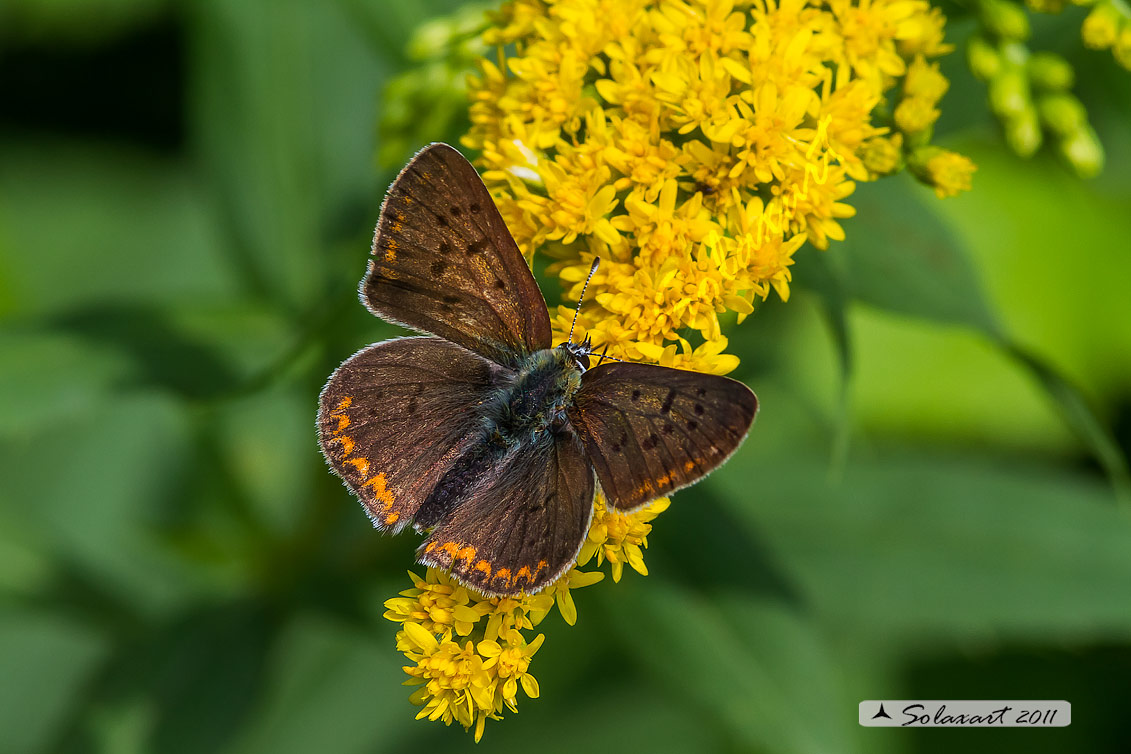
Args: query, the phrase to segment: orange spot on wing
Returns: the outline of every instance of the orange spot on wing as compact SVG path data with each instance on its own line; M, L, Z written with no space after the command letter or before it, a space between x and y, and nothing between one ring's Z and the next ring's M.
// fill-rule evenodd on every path
M480 560L475 566L475 570L485 573L489 578L492 570L490 563L485 560Z
M510 586L512 580L511 573L510 569L506 568L501 568L496 572L494 580L504 579L507 586Z
M385 517L384 521L386 525L391 525L395 523L399 518L400 514L396 512L391 512Z
M540 560L535 569L534 573L534 577L537 577L541 570L542 570L548 566L547 560L542 559L544 560Z
M472 546L468 545L459 550L455 558L467 561L469 565L475 558L476 554L476 548Z
M336 415L338 419L338 425L334 433L341 433L344 429L350 425L350 418L344 414L339 414L341 415Z
M684 465L685 471L690 471L695 468L696 464L694 461L688 460Z
M384 259L388 263L392 263L396 261L396 251L399 247L398 243L393 239L389 239L386 244L386 251Z
M374 476L363 483L362 487L371 487L377 500L384 502L386 510L390 509L394 500L394 494L386 487L386 478L384 473L379 473Z
M350 455L355 445L354 441L351 437L342 435L333 437L327 441L327 445L331 443L336 442L341 445L344 457Z
M522 566L515 575L515 581L525 578L528 582L532 580L533 577L531 572L529 566Z
M440 549L444 550L453 560L460 549L457 543L448 541L440 545Z
M346 462L356 467L363 479L368 479L370 465L368 460L364 458L354 458L349 460Z
M348 408L352 405L352 397L346 396L339 402L335 409L335 413L340 412Z
M437 543L433 541L427 543L425 547L425 552L428 553L432 552L436 547Z

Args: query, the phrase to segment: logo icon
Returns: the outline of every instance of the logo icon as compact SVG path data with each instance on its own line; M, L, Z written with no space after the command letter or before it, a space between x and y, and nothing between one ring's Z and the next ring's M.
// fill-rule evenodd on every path
M459 581L490 596L536 592L557 580L575 561L589 528L597 481L611 510L629 511L694 482L724 462L744 440L757 410L756 396L744 385L728 378L638 363L590 363L590 341L552 346L549 314L538 285L477 172L455 148L436 143L419 152L394 181L383 204L367 273L360 286L361 300L375 315L426 334L376 343L351 356L335 371L321 393L318 417L320 445L330 466L360 500L376 528L397 533L409 525L428 535L417 552L420 563L447 570Z

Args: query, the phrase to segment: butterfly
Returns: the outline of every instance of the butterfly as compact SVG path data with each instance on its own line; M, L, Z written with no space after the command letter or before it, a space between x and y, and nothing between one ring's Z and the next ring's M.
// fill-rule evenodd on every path
M552 347L548 308L533 276L487 189L470 163L453 147L436 142L420 151L398 175L384 200L360 297L373 314L426 335L397 338L368 346L350 357L331 375L320 396L317 430L327 463L361 501L375 528L396 533L410 525L427 536L417 552L420 563L447 571L460 582L490 597L535 593L559 579L575 562L590 527L597 483L610 509L626 513L698 480L725 461L743 442L758 408L754 392L736 380L648 364L609 361L592 367L590 339Z

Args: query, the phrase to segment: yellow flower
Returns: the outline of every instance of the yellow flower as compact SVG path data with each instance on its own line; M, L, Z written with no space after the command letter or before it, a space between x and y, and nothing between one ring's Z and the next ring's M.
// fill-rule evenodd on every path
M642 548L647 548L647 536L651 530L651 521L670 506L670 498L660 498L632 513L622 513L606 508L603 496L597 495L593 523L578 559L579 566L596 557L597 566L608 560L611 565L613 582L619 582L623 573L623 568L626 563L643 576L649 572L643 560Z
M870 175L879 176L889 175L899 169L902 158L902 134L895 134L890 137L880 137L874 138L864 143L858 151L858 155L863 165Z
M488 659L483 664L484 671L494 670L500 686L502 700L512 712L517 712L516 699L518 685L521 684L528 697L537 698L539 694L539 687L534 677L527 672L532 657L541 646L545 637L540 633L533 642L527 643L519 631L513 629L508 631L502 644L493 640L485 640L480 642L477 647L479 654Z
M915 151L909 159L909 166L923 181L934 188L936 195L940 198L950 197L970 188L972 175L976 168L972 161L962 155L935 147L930 147Z

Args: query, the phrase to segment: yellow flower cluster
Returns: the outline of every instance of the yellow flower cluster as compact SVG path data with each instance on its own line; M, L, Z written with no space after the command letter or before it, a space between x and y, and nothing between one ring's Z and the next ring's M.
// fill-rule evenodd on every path
M576 567L543 592L516 598L488 597L462 585L436 569L428 568L424 579L409 571L414 587L385 602L385 618L402 625L396 636L397 648L412 664L403 667L410 679L405 684L416 687L409 700L421 709L416 716L474 729L475 741L481 740L487 719L501 719L504 707L516 713L518 688L531 698L539 696L538 682L529 671L531 659L541 646L545 635L529 636L556 606L566 624L575 625L577 613L571 590L594 584L604 578L603 572L579 570L595 557L598 565L610 563L614 581L620 581L625 563L646 576L641 547L646 549L651 520L668 506L667 498L657 500L636 513L624 514L606 510L602 496L597 494L593 521Z
M409 701L422 708L416 717L443 721L447 726L455 721L467 729L474 729L476 742L482 737L487 719L499 719L504 706L517 712L517 688L533 699L540 693L536 679L528 672L530 661L545 639L542 633L530 640L526 635L550 613L556 599L572 601L568 590L597 582L604 574L574 571L553 587L537 595L514 598L489 598L463 586L431 567L423 579L410 571L414 587L385 602L385 618L401 624L396 646L412 664L403 668L410 678L405 685L417 686Z
M512 0L483 39L498 49L498 61L484 60L470 88L472 130L463 143L480 151L484 177L524 253L542 252L556 260L552 267L575 297L595 255L603 261L591 284L594 294L579 316L579 328L615 356L719 373L735 368L738 360L725 354L720 317L731 312L740 321L773 291L787 300L794 254L806 240L820 249L845 236L839 221L855 212L846 201L857 182L891 174L927 147L947 81L930 61L952 49L943 42L944 17L925 0ZM944 197L969 187L973 164L956 155L914 174ZM559 333L567 331L570 316L560 313L554 324Z

